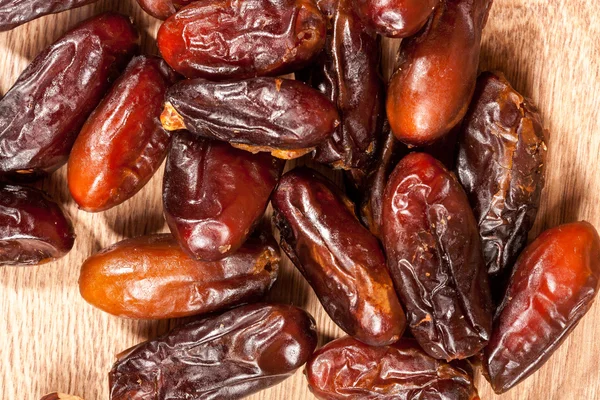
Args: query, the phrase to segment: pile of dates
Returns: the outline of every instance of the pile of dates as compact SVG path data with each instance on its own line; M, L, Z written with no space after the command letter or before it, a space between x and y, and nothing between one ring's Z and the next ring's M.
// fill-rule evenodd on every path
M501 72L477 72L483 31L492 0L137 0L147 13L165 20L156 36L161 57L138 54L139 33L128 17L112 13L100 14L74 27L36 57L0 101L0 265L35 265L61 258L75 245L72 222L48 195L26 184L45 178L66 163L69 192L82 211L101 212L129 200L147 183L166 157L162 196L165 218L171 233L131 238L112 245L87 259L81 267L79 287L84 300L106 312L123 318L158 319L195 316L165 335L122 352L109 373L110 399L235 399L278 384L304 365L309 388L318 399L479 399L474 383L474 367L480 364L495 393L508 391L543 366L592 305L600 283L600 239L593 225L582 221L553 227L527 244L543 192L547 134L535 106L512 87ZM306 279L330 317L347 335L317 349L318 328L309 313L295 306L262 302L279 275L280 247ZM9 0L0 2L0 29L8 29L42 15L84 5L93 1L55 1L46 8ZM396 72L385 83L380 72L380 36L401 38ZM346 191L309 167L298 167L284 174L285 160L302 157L344 172ZM271 226L261 222L269 201L274 209ZM279 244L272 237L272 225L279 231ZM48 399L71 398L55 392Z

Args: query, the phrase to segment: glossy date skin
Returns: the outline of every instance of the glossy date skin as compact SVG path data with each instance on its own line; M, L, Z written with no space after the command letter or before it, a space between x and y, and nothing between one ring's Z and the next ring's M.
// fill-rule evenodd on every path
M385 191L382 209L383 229L383 240L387 256L388 266L402 303L406 308L408 323L412 333L426 352L434 358L449 360L466 358L475 354L485 346L490 337L492 322L491 295L476 222L465 193L455 177L437 160L425 153L412 153L401 160L390 177Z
M163 20L167 19L172 15L176 13L179 9L193 2L195 0L137 0L137 1L141 8L149 14L156 18Z
M278 276L279 250L273 238L265 234L250 239L234 254L214 262L204 262L191 259L182 251L177 242L170 234L155 234L121 241L88 258L82 266L79 281L80 293L87 302L109 313L120 317L142 319L154 319L175 318L217 311L241 304L260 300L268 291Z
M157 57L140 56L133 59L107 95L90 116L78 136L72 149L68 163L68 183L71 195L81 209L91 212L103 211L122 203L137 193L150 179L159 167L167 153L171 135L163 129L160 120L164 95L168 87L177 80L177 76L164 61Z
M547 149L545 141L546 136L537 109L513 88L502 74L484 72L479 76L473 100L462 126L457 167L458 177L469 198L478 222L488 273L494 275L505 273L509 274L519 254L526 244L528 233L535 220L544 183L544 174Z
M0 0L0 32L10 30L25 23L48 14L58 13L67 10L79 7L96 2L98 0Z
M320 52L325 43L326 23L324 18L317 8L313 0L208 0L195 2L177 12L162 25L158 33L157 42L161 55L175 70L188 78L203 78L212 80L233 79L242 79L260 76L272 76L285 74L308 65Z
M384 36L396 38L404 38L412 36L418 32L425 24L440 0L353 0L355 10L365 25L372 30Z
M515 386L540 368L563 342L589 309L600 287L600 239L594 227L585 221L561 225L545 231L522 251L515 266L504 298L498 310L491 339L485 350L483 360L484 370L495 392L502 393Z
M354 214L354 204L321 175L307 168L297 168L283 176L273 196L274 221L281 234L280 245L312 287L327 313L345 332L366 343L373 345L386 345L397 341L403 333L406 320L385 264L385 258L376 238L362 226Z
M213 82L201 79L188 80L177 83L167 91L165 108L160 118L166 130L186 129L194 134L210 139L226 141L236 147L253 152L268 151L275 157L287 159L296 158L308 153L329 137L340 123L337 108L323 94L299 81L285 79L264 77L232 82Z
M45 193L37 189L23 186L0 184L0 265L36 265L50 262L67 254L73 247L75 236L71 222L62 210L60 206Z
M320 400L366 399L373 400L396 399L400 400L427 399L452 400L480 400L474 384L473 369L467 361L461 361L449 363L432 358L423 351L414 339L404 338L388 346L370 346L350 337L343 337L333 341L316 351L307 363L304 371L311 391Z
M162 337L140 344L120 355L109 374L110 400L168 399L173 400L201 399L205 400L220 399L238 399L277 384L291 375L306 362L316 347L317 337L314 319L306 312L294 306L270 304L256 304L237 308L222 314L190 322L176 328Z
M449 132L465 115L475 87L481 44L481 36L492 1L488 0L443 0L434 12L432 17L418 34L402 42L399 52L399 67L390 79L386 105L387 113L392 130L397 138L406 144L418 146L432 143Z
M128 17L112 13L105 13L85 21L67 33L52 45L41 52L20 76L14 85L0 101L0 176L18 180L35 179L52 172L65 163L78 133L89 115L99 103L112 82L120 73L138 47L139 35Z
M165 218L173 234L184 250L193 258L206 261L214 261L233 253L242 245L256 224L264 214L270 196L278 181L285 162L264 153L255 154L234 148L227 143L203 139L183 130L174 137L166 165L163 184L163 201Z

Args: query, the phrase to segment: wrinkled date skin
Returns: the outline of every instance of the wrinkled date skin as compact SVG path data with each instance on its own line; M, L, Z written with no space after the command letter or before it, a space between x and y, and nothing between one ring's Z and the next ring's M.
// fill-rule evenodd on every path
M440 0L353 0L355 9L358 14L365 25L372 30L385 36L396 38L404 38L415 35L425 24Z
M58 13L67 10L79 7L96 2L97 0L0 0L0 32L10 30L25 23L48 14Z
M503 272L510 274L510 270L527 241L527 235L535 220L544 183L544 174L546 154L545 134L538 111L530 102L513 89L503 75L486 72L479 76L472 103L462 126L457 169L459 178L468 195L478 222L488 273L496 275Z
M99 212L113 207L129 199L147 183L159 167L166 155L170 141L170 134L163 129L159 118L162 111L164 95L168 87L176 81L176 75L164 61L157 57L138 56L132 60L123 74L86 122L76 140L70 155L68 165L68 184L72 196L81 209L92 212Z
M189 258L170 234L156 234L122 241L88 258L82 266L79 281L80 293L87 302L111 314L126 318L147 319L174 318L217 311L240 304L259 300L267 293L277 277L279 257L277 245L272 237L266 235L251 238L234 254L215 262L201 262Z
M22 74L14 85L0 101L0 174L17 180L37 178L55 170L65 163L78 133L89 115L99 103L112 82L120 73L138 47L139 35L129 18L118 14L107 13L92 18L80 24L38 55Z
M393 287L393 283L385 264L385 258L376 238L362 226L354 214L354 205L321 175L307 168L297 168L283 176L279 185L273 196L274 221L281 234L280 245L313 288L327 313L345 332L370 345L386 345L398 341L405 328L405 316Z
M350 0L320 0L317 4L329 21L325 50L310 71L310 84L322 92L337 106L340 113L341 123L332 136L315 150L314 158L317 162L329 164L336 168L348 169L353 168L366 168L372 159L376 148L377 135L382 121L384 92L379 72L379 61L380 57L379 44L376 37L366 32L351 8Z
M431 399L446 400L480 400L474 384L473 368L467 361L456 361L449 363L432 358L423 351L414 339L404 338L389 346L370 346L350 337L344 337L333 341L316 351L306 364L305 373L310 390L320 400L331 400L357 399L384 400L394 399L401 400Z
M340 123L338 112L335 105L318 91L298 81L286 79L262 77L233 82L213 82L200 79L182 81L174 85L167 91L165 108L161 116L161 120L166 130L186 129L195 134L206 138L226 141L236 147L253 152L268 151L275 157L287 159L296 158L308 153L330 136Z
M524 250L519 257L504 298L498 310L491 339L485 350L483 361L485 371L495 392L502 393L515 386L542 366L562 343L589 309L600 287L600 239L594 227L586 222L577 222L559 226L545 231Z
M439 162L426 153L412 153L401 160L390 177L385 191L382 210L383 236L388 265L397 290L406 309L408 322L412 333L426 352L435 358L449 360L466 358L475 354L485 346L490 336L492 324L491 295L476 222L465 193L455 177Z
M325 44L326 23L324 18L317 8L313 0L208 0L195 2L177 12L162 25L157 36L158 47L163 57L176 71L189 78L203 78L212 80L233 79L241 79L259 76L270 76L286 74L305 66L319 54Z
M270 196L278 181L285 163L265 153L254 154L234 148L227 143L203 139L188 132L182 131L175 136L166 165L163 186L163 201L165 218L173 234L185 251L194 258L207 261L218 260L236 251L244 242L264 213Z
M309 314L297 307L286 305L255 304L237 308L219 315L187 323L174 329L165 336L140 344L121 355L109 374L110 400L135 400L158 399L183 400L193 399L214 400L238 399L280 383L306 362L316 347L317 337L314 319Z
M404 143L417 146L431 143L448 133L464 117L475 88L481 43L481 36L492 1L488 0L442 0L429 21L418 34L402 42L399 52L399 67L390 79L386 106L391 128L397 138Z
M177 10L193 2L195 0L136 0L142 9L152 16L159 19L164 20L175 14Z
M0 184L0 265L37 265L52 261L61 257L68 253L74 245L75 236L71 222L65 215L59 205L43 192L37 189L21 186Z

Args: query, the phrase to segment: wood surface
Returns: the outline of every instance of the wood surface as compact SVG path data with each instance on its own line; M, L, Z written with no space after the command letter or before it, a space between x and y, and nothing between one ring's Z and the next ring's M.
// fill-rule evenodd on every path
M77 284L80 265L89 255L121 239L167 230L162 214L161 195L162 168L142 191L129 201L104 213L90 214L79 210L69 195L65 180L66 168L41 183L65 208L74 221L77 239L71 254L56 262L32 268L0 268L0 399L36 400L46 393L57 390L92 400L108 398L108 372L117 353L139 342L164 332L176 321L135 321L116 318L90 306L80 297ZM598 169L600 148L600 71L600 14L596 0L496 0L485 29L481 68L502 70L515 87L538 104L550 133L547 181L537 222L532 234L561 223L585 219L600 229L600 173ZM546 365L526 381L503 396L495 396L486 381L479 376L477 382L482 400L600 400L600 314L600 305L598 301ZM146 15L133 0L105 0L82 8L42 18L0 35L0 93L5 93L32 59L77 22L106 10L113 10L130 15L141 31L143 52L156 54L155 36L160 22ZM273 300L291 303L304 307L316 318L321 344L341 334L323 310L309 286L287 260L283 262L281 275L270 296ZM277 386L256 395L251 399L288 400L313 399L299 370L292 378ZM384 59L389 73L397 43L386 41Z

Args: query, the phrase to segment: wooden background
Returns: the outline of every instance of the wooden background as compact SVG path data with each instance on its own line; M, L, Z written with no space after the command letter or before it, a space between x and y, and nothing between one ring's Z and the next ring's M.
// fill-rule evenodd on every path
M68 256L54 263L32 268L0 268L0 399L37 400L45 393L56 390L82 396L85 400L108 399L107 374L117 353L137 343L166 331L173 322L123 320L104 313L85 303L79 295L77 283L80 265L89 255L123 238L167 230L162 216L161 191L162 168L139 194L125 204L100 214L89 214L78 210L68 193L65 178L66 168L40 184L61 203L74 221L77 234L75 247ZM546 185L534 235L546 228L565 222L586 219L600 229L600 172L597 167L600 149L600 70L600 15L596 0L496 0L485 31L481 69L502 69L514 86L537 104L551 133ZM478 387L482 399L523 400L600 400L600 320L600 301L596 303L577 328L543 368L525 382L503 396L495 396L486 381L478 376ZM143 13L134 0L104 0L93 5L40 19L0 35L0 93L5 93L32 59L75 23L107 9L131 15L142 33L143 51L156 54L155 35L160 22ZM321 344L341 333L327 317L310 288L287 260L272 293L272 299L304 306L317 320ZM276 387L256 395L252 399L313 399L299 370L295 376ZM384 56L389 66L394 53L394 43L388 43Z

